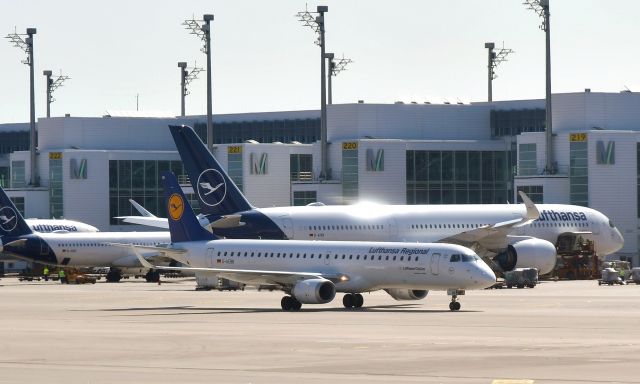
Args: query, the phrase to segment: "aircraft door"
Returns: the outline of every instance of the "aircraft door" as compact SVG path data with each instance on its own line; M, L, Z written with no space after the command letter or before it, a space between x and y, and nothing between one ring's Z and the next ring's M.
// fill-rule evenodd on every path
M396 220L394 218L390 218L388 222L388 237L387 241L398 241L397 236L398 238L398 228Z
M599 235L601 230L600 225L601 224L599 221L595 220L591 220L591 229L593 234L595 235Z
M433 253L431 256L430 266L430 270L433 276L434 275L438 275L439 273L439 264L441 256L441 254L439 253Z
M330 265L331 262L332 252L325 252L327 253L322 253L322 257L323 259L324 265Z
M288 216L282 216L281 218L282 228L283 232L284 232L288 239L294 239L294 229L292 221L290 217Z
M41 246L40 253L41 256L45 256L49 254L50 249L48 245L45 241L41 239L40 242Z
M209 263L210 267L215 267L215 262L216 264L215 257L215 249L213 248L208 248L207 251L207 256Z

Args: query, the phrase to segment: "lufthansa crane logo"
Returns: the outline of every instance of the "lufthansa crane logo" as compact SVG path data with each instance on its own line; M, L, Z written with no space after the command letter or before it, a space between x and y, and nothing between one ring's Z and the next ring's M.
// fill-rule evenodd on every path
M179 194L175 193L169 197L168 202L168 210L170 218L175 221L179 220L182 216L184 212L184 202L182 197Z
M14 230L17 225L17 215L15 211L10 207L7 206L0 208L0 228L6 232L10 232Z
M197 181L197 192L200 199L205 205L213 207L219 205L224 200L227 191L225 179L221 173L214 169L207 169L200 174Z

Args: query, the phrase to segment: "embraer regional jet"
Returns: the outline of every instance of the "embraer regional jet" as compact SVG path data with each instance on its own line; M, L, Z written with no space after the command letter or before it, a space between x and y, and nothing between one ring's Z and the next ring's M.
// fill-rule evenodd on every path
M119 245L140 252L154 252L171 258L189 267L167 267L165 269L215 274L231 280L253 285L264 284L274 285L289 294L281 299L282 310L299 310L302 304L324 304L332 301L337 292L344 292L343 305L348 308L363 306L362 293L383 289L396 299L423 299L430 290L445 290L453 297L449 308L454 311L461 309L456 297L466 290L485 288L494 284L496 279L492 270L470 249L457 245L438 243L407 243L308 241L284 240L254 240L220 239L202 227L172 173L164 173L163 178L171 239L171 244L167 247ZM141 263L150 268L154 268L142 255L138 254Z
M603 256L616 252L623 246L623 239L619 231L605 215L588 207L552 204L534 204L522 193L524 204L461 205L381 205L359 204L344 206L329 206L318 204L307 206L256 208L250 204L192 129L186 126L169 126L204 216L201 221L209 222L207 228L217 235L229 238L293 239L425 242L440 242L457 244L472 248L497 270L507 271L517 267L536 267L540 274L551 273L556 261L556 244L560 236L578 236L594 241L597 254ZM137 216L124 218L127 222L168 228L167 219ZM219 186L213 193L207 194L211 189L202 188L203 183L209 186Z
M169 232L98 232L88 233L61 231L54 231L50 233L39 233L32 230L3 190L0 187L0 251L25 260L50 265L60 265L66 267L111 267L106 281L116 282L120 280L123 274L146 274L147 281L158 281L160 275L154 270L149 271L140 264L136 255L124 249L110 245L112 243L130 243L152 245L166 244L170 241ZM155 260L158 264L168 260Z

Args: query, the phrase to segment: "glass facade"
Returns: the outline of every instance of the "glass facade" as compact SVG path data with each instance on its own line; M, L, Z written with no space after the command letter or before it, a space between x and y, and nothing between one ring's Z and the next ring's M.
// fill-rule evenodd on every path
M0 132L0 154L9 154L16 151L24 151L29 150L29 131L12 131L8 132Z
M570 186L570 204L584 206L588 206L588 150L586 138L584 141L570 141L570 168L569 172Z
M543 107L542 109L525 109L503 110L492 110L490 113L490 121L491 133L493 137L508 136L516 136L523 132L544 132L546 124L546 111Z
M523 191L534 203L539 204L544 203L543 198L543 186L520 186L516 189L519 191ZM517 193L517 202L522 203L521 197Z
M290 154L290 181L312 181L313 177L312 172L312 154Z
M63 193L63 164L61 153L50 153L49 164L49 176L50 180L49 187L49 193L50 215L51 218L61 218L64 216Z
M10 172L9 167L0 167L0 187L4 188L8 188L9 186Z
M509 171L511 167L510 151L416 151L406 151L407 204L479 204L504 203L511 200L512 192L509 188L512 184Z
M302 206L307 205L311 203L317 202L317 196L316 191L294 191L293 196L293 206Z
M345 142L342 146L342 194L344 203L356 202L358 196L358 182L359 178L358 171L358 142Z
M271 120L259 121L227 122L214 122L214 136L213 138L214 144L235 143L241 143L247 140L255 140L261 143L281 142L288 143L295 141L302 143L312 143L320 139L320 118L300 119ZM194 129L201 139L206 143L206 123L199 122L194 124Z
M20 188L26 186L25 173L25 161L11 161L11 188Z
M11 197L10 199L14 204L19 212L24 218L25 215L25 201L24 197Z
M527 144L519 144L519 150L518 169L517 174L522 176L538 175L537 166L537 149L535 143L529 143Z
M640 143L637 143L636 146L636 152L637 160L636 158L637 164L637 217L640 218Z
M155 160L109 160L109 207L110 224L114 225L123 224L121 220L114 219L115 216L126 216L139 214L128 200L133 199L155 215L166 218L166 211L163 201L164 197L161 179L161 174L166 171L171 171L180 179L184 178L185 173L181 161ZM193 210L198 214L197 204Z
M228 167L227 172L232 181L236 184L240 191L243 191L243 160L241 151L242 147L228 147ZM240 152L235 152L235 148L239 148Z

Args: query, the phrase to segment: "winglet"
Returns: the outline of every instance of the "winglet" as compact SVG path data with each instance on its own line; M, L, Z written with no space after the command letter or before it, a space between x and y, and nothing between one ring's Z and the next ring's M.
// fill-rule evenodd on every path
M134 200L133 199L129 199L129 201L140 214L144 217L157 217L154 215L146 209L141 205Z
M518 191L519 194L526 208L526 213L525 215L526 219L531 220L535 220L539 218L540 216L539 210L537 208L535 204L523 191Z

